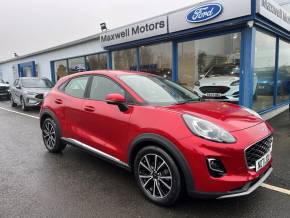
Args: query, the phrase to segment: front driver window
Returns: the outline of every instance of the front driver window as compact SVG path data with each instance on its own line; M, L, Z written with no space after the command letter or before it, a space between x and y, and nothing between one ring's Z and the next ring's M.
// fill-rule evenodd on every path
M113 93L120 94L123 96L127 95L126 94L124 89L120 87L120 86L110 79L106 77L102 76L95 76L93 79L93 80L90 93L90 99L99 100L103 101L104 100L105 100L107 95Z
M67 85L64 90L65 93L71 96L79 98L83 98L85 94L86 86L89 78L88 76L78 77L71 80Z

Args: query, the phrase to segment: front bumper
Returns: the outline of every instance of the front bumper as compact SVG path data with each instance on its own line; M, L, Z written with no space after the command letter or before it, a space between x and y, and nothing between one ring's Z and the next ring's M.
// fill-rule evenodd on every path
M189 195L194 198L198 198L217 199L224 199L231 198L240 197L244 196L249 195L253 192L258 188L259 188L264 181L270 176L273 170L274 169L270 166L261 176L251 181L250 181L243 186L235 190L234 191L209 193L192 191L193 192L189 192Z
M8 97L10 94L9 90L5 90L7 91L0 91L0 97L4 97L2 96Z
M28 107L37 107L42 105L43 101L43 99L36 98L32 97L26 97L25 100L25 105Z
M256 180L252 181L248 183L240 190L227 193L223 193L225 194L217 198L220 199L231 198L236 197L245 196L250 194L258 188L271 174L273 170L273 169L271 166L265 173Z
M235 197L236 193L240 196L248 194L255 190L259 186L261 182L256 182L261 179L262 182L268 177L272 170L271 166L272 164L272 157L264 167L257 172L253 169L248 168L245 156L245 151L248 146L259 142L272 134L272 129L265 123L261 123L257 125L240 131L232 132L232 135L237 138L237 142L234 144L224 144L207 141L207 140L194 136L181 140L183 150L182 151L191 169L192 179L194 182L194 190L187 190L189 194L196 197L219 198L225 195ZM215 158L221 161L227 171L223 177L214 177L210 174L206 160L209 158Z

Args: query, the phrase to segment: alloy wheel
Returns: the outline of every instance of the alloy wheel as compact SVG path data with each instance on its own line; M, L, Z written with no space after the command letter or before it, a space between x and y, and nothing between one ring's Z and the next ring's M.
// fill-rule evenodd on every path
M56 139L56 134L54 126L51 122L47 120L43 125L43 131L42 129L43 139L45 144L49 149L53 149L55 147Z
M155 198L160 198L158 199L164 198L169 194L172 188L172 174L170 169L168 165L164 159L160 156L156 154L147 154L142 157L138 167L138 176L141 183L143 189Z

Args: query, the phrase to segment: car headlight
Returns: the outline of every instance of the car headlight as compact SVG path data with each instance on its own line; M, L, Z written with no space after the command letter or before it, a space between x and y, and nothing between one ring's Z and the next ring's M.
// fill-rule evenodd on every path
M239 80L233 82L229 85L232 86L239 86L240 82Z
M199 81L195 82L194 86L195 85L196 86L200 86L200 82Z
M183 118L188 127L191 131L194 134L205 139L218 142L229 143L235 143L236 139L228 132L222 128L210 122L184 113Z
M264 119L260 116L262 115L260 115L255 111L251 109L244 107L242 108L247 111L249 113L261 119L262 120Z

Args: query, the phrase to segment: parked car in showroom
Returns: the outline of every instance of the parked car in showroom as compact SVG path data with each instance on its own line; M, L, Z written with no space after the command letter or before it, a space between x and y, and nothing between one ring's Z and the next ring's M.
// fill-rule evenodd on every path
M8 100L9 100L10 96L9 82L5 82L4 80L0 78L0 98L4 98Z
M48 79L47 78L25 77L19 77L21 78L15 80L13 84L11 86L11 105L12 107L16 107L17 105L21 105L21 109L24 111L28 109L26 108L41 106L42 103L45 95L50 91L53 86L52 82Z
M194 92L200 97L206 100L224 101L231 102L239 102L239 96L240 74L240 70L239 65L231 64L225 64L221 65L216 65L210 68L205 75L201 75L201 79L195 83ZM254 73L254 84L253 91L254 89L253 95L255 95L255 91L257 86L257 77Z
M52 153L62 152L68 144L79 147L116 164L132 171L139 188L148 199L157 204L166 206L174 204L181 196L185 192L194 197L223 198L237 197L249 194L259 187L268 177L272 171L272 153L273 134L271 126L252 110L233 104L222 102L201 102L198 96L179 85L162 77L145 73L116 71L93 71L70 75L60 79L56 85L46 97L41 108L40 123L44 144L48 151Z

